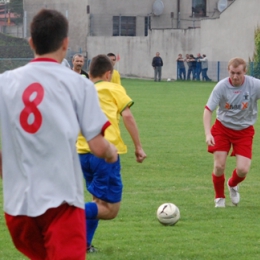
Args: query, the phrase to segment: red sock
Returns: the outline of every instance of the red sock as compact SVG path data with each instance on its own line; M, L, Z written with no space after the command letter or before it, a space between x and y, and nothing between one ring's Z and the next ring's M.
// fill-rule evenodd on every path
M214 187L215 193L215 198L225 198L224 190L225 180L225 176L224 174L218 177L219 176L216 176L213 172L212 174L212 179Z
M228 184L230 187L234 187L236 186L246 178L244 177L239 177L237 174L236 168L233 172L232 177L229 179Z

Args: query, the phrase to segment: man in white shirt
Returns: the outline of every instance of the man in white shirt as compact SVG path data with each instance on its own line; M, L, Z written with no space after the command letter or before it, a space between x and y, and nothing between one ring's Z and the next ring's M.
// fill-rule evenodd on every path
M85 260L86 254L86 245L84 199L84 193L81 168L76 151L75 145L79 131L86 137L93 153L111 163L117 161L117 149L103 138L103 133L110 123L100 108L96 90L92 82L68 69L60 64L65 57L68 46L68 21L62 14L54 10L43 9L33 18L30 29L32 34L29 43L35 54L35 59L28 64L12 71L8 71L0 75L0 120L2 143L2 156L3 168L0 172L3 179L4 207L6 222L14 244L18 250L31 259L65 259Z

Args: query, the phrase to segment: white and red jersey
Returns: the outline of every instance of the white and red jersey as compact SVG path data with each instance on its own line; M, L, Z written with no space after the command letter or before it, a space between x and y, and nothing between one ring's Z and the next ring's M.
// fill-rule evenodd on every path
M217 83L212 92L206 104L206 108L213 112L217 107L217 113L216 111L217 119L226 127L235 130L241 130L255 124L257 119L258 109L257 102L260 98L260 80L246 75L243 83L241 86L237 87L232 86L230 79L226 78Z
M82 173L75 145L80 130L87 140L90 140L105 130L108 121L100 108L97 93L93 83L51 59L38 58L23 67L0 74L0 121L2 142L3 172L4 212L14 216L19 215L38 216L44 213L47 209L56 207L64 203L84 208L83 184Z

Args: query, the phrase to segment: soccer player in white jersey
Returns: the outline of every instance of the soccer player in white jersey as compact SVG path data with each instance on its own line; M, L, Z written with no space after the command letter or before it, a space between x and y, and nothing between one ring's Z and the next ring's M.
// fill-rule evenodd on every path
M213 184L215 192L215 207L225 207L225 194L224 190L225 178L225 170L227 157L230 150L232 148L231 156L236 156L236 166L233 171L232 176L228 179L227 184L231 201L234 205L238 205L240 199L240 195L238 191L238 186L245 178L250 169L252 154L252 145L254 133L254 125L257 119L257 100L260 99L260 80L246 75L246 62L240 58L234 58L229 61L228 66L229 77L222 80L215 86L204 109L203 121L207 146L208 144L208 152L213 153L214 159L214 163L212 177ZM218 107L215 124L211 127L212 112Z
M103 132L110 124L100 107L96 90L92 82L68 69L60 64L65 56L68 45L68 21L62 14L54 10L42 9L33 19L30 27L31 37L29 43L35 54L35 59L28 64L12 71L8 71L0 75L0 119L2 143L3 185L5 219L14 244L18 250L31 259L44 260L49 259L53 260L64 259L85 260L86 254L86 239L84 201L84 193L81 168L75 146L78 134L80 131L86 138L94 154L110 163L117 162L117 149L103 138Z

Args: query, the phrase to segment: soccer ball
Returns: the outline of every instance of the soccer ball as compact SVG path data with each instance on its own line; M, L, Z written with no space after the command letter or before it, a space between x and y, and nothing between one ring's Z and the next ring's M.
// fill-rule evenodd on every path
M169 78L168 77L167 82L170 82L171 80L171 78Z
M180 213L179 209L175 204L171 203L165 203L161 205L160 205L158 209L157 210L157 218L160 223L164 225L173 225L177 223L180 218Z

